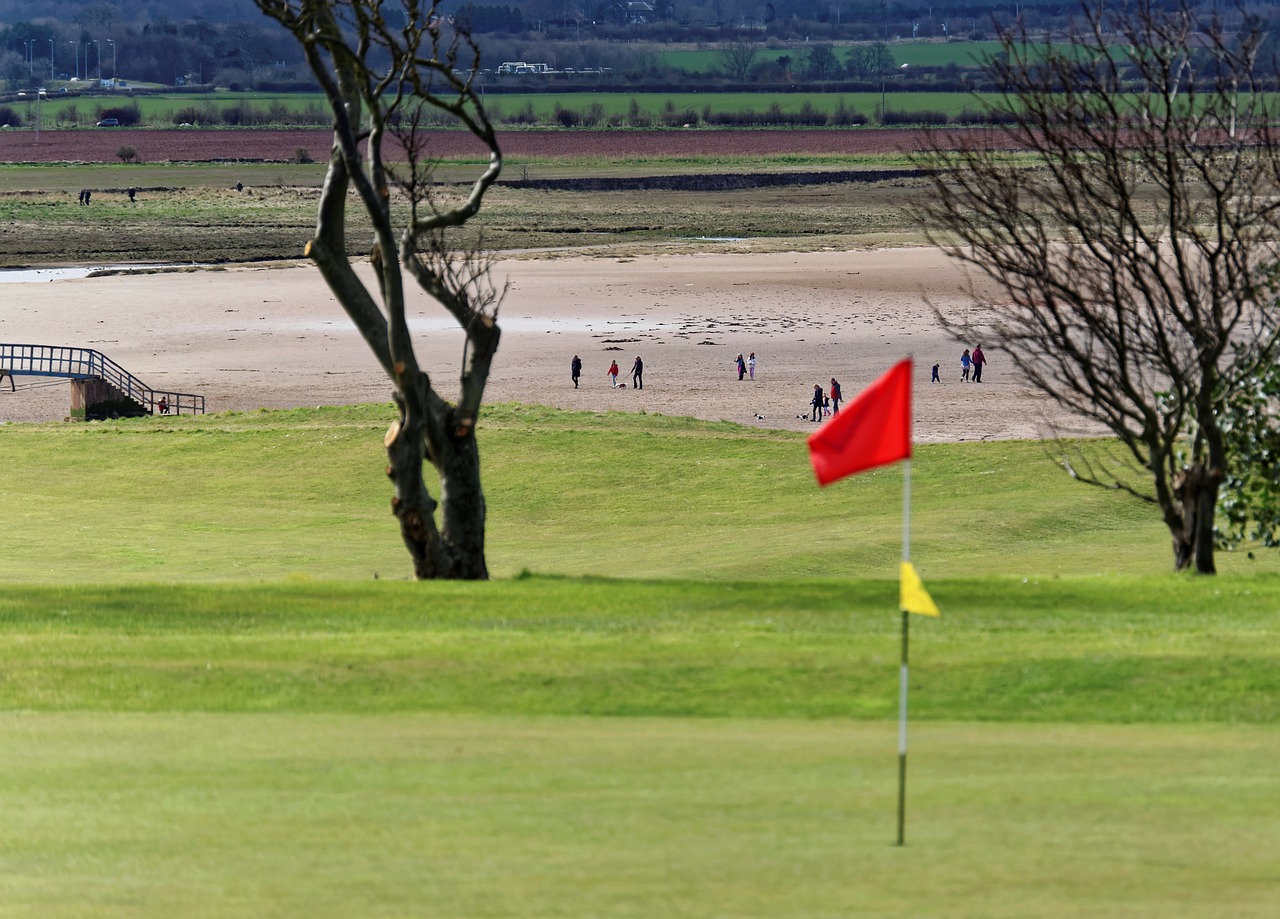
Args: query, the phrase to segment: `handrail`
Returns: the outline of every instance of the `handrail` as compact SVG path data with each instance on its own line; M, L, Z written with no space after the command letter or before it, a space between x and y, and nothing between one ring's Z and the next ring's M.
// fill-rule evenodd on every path
M0 369L13 376L41 376L74 379L100 379L118 390L124 397L136 402L152 413L161 411L159 403L164 402L164 412L171 414L200 414L205 412L205 398L199 395L158 390L148 386L101 352L91 349L59 346L24 344L0 344Z

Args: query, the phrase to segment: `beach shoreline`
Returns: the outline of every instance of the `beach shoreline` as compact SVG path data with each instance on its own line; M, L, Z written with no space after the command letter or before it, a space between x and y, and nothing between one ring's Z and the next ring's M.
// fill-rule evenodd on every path
M915 440L926 443L1102 434L1095 425L1068 415L1019 376L997 342L981 342L990 362L980 385L959 382L959 357L965 346L944 334L932 310L970 310L961 269L936 248L886 248L844 251L633 255L545 253L499 259L494 266L493 281L510 285L499 316L502 338L485 397L488 402L519 401L576 410L648 412L788 430L812 430L807 406L814 387L838 378L847 400L898 360L915 359ZM0 342L85 347L101 351L153 388L204 395L210 411L388 402L392 386L312 265L299 263L7 283L0 313ZM421 364L447 398L454 396L464 337L440 307L415 290L408 310ZM0 421L53 421L68 415L69 387L20 376L16 393L0 391ZM612 388L605 370L617 359L625 383L636 355L644 358L644 389ZM756 378L739 381L734 358L757 354ZM579 389L570 380L569 363L576 353L585 365ZM933 363L940 363L941 384L928 382Z

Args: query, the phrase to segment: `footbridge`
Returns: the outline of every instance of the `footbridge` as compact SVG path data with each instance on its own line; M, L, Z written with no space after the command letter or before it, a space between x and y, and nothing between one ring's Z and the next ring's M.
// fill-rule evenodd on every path
M147 385L101 352L91 349L45 345L0 343L0 386L7 381L11 391L16 391L15 378L20 377L62 378L72 382L71 415L88 419L145 414L202 414L205 410L204 396L155 389Z

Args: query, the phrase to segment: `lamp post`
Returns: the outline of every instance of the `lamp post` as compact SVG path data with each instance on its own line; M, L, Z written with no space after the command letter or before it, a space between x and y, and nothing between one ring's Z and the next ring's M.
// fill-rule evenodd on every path
M53 39L49 39L50 49L50 78L51 80L55 79L54 60L54 47L55 43Z
M74 62L75 70L74 76L78 80L80 75L79 64L79 41L69 41L68 43L73 45Z
M103 79L102 78L101 45L100 40L93 40L93 43L96 47L96 60L99 80Z
M29 74L32 74L32 50L33 40L23 40L26 55L26 59L29 66Z
M115 40L108 40L108 43L111 49L112 57L112 74L113 72L112 81L112 87L114 90L117 74Z

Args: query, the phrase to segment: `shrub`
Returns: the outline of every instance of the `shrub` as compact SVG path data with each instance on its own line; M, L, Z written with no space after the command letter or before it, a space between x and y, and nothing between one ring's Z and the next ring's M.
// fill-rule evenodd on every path
M954 116L954 121L959 124L970 125L1011 124L1016 120L1012 112L1000 112L964 109Z
M137 153L134 147L125 145L118 148L116 155L122 162L127 163L134 162L137 158Z
M578 112L572 109L566 108L557 103L554 108L553 118L556 123L563 127L570 128L578 126L581 122L581 117Z
M881 125L906 125L910 124L933 125L942 125L948 123L949 118L945 112L924 110L909 112L902 112L889 110L881 113Z
M538 123L538 119L531 100L530 100L517 112L506 119L507 124L530 125L534 125Z
M848 108L843 98L837 101L836 109L827 119L828 125L835 126L864 125L867 121L867 117L853 109Z
M650 127L651 123L650 117L642 111L637 100L633 97L630 101L628 109L627 120L631 127L636 128L645 128Z
M296 163L301 164L309 164L315 161L307 149L303 147L299 147L295 149L293 158Z
M141 112L137 103L105 107L98 110L98 121L115 117L121 126L133 126L141 123Z
M22 119L18 112L12 107L7 105L0 105L0 125L8 125L14 127L22 126Z

